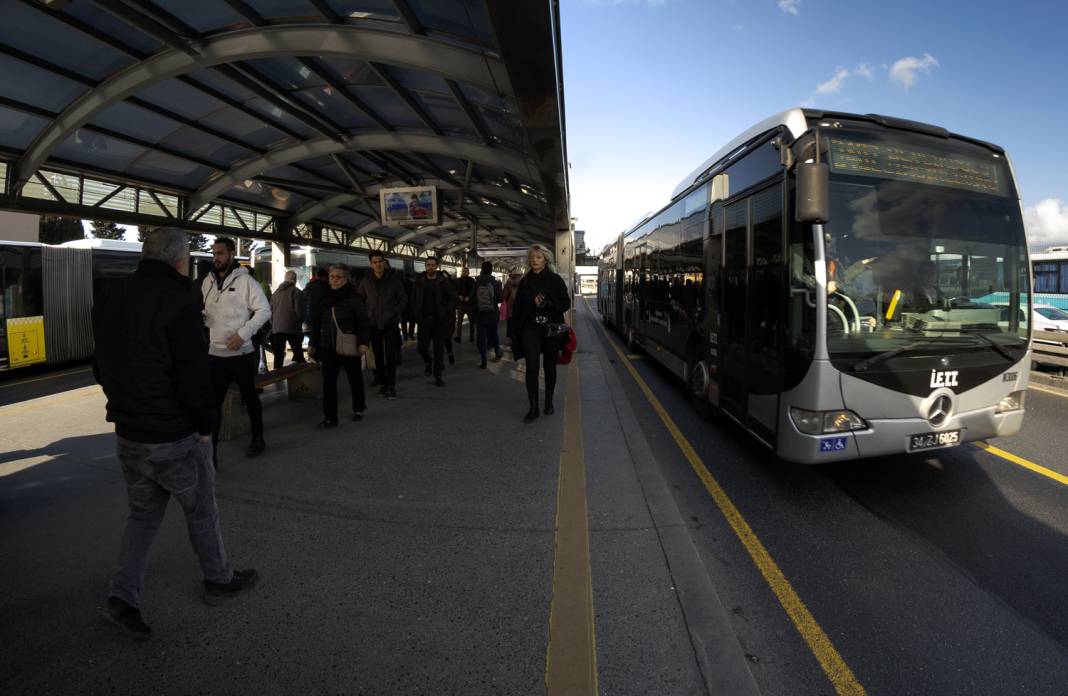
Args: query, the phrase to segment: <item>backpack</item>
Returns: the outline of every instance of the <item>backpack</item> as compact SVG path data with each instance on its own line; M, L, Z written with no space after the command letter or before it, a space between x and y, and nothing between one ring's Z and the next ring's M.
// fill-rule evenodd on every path
M493 281L479 282L475 289L476 307L479 312L497 312L497 307L495 287Z

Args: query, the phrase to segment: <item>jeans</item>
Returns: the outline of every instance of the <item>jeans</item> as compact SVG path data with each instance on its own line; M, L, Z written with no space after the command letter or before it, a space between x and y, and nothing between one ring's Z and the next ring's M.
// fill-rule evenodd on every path
M446 334L446 327L433 319L424 319L419 325L417 337L417 350L425 364L432 364L433 373L435 377L441 377L444 367L444 349L449 346L449 338ZM429 350L431 342L433 346L433 363Z
M294 363L300 363L305 362L303 351L302 342L303 336L300 334L272 334L271 339L271 347L274 358L274 368L276 371L281 369L284 363L285 353L285 348L287 341L294 356Z
M118 453L127 487L129 512L121 546L118 570L110 581L109 594L137 608L144 583L150 549L164 517L167 505L172 495L185 514L189 538L199 560L204 580L225 584L232 579L233 573L224 547L215 495L215 473L212 464L212 448L194 434L177 441L166 443L140 443L117 437Z
M221 408L231 382L236 382L249 414L252 440L262 439L263 434L262 406L255 389L258 360L258 350L247 354L231 357L208 356L217 411L221 423ZM217 445L218 431L213 434L213 442Z
M543 325L529 325L521 330L521 345L526 364L526 386L529 400L535 401L538 396L539 357L541 357L545 373L545 395L546 403L552 402L557 374L557 356L561 346L561 339L549 339L544 336L545 330Z
M333 351L322 349L320 357L323 385L323 413L326 420L334 422L338 421L338 393L337 382L341 368L345 370L351 392L353 412L363 412L366 408L365 393L361 369L361 356L342 356Z
M394 387L396 380L396 368L400 361L401 341L398 324L392 324L381 329L371 328L371 339L376 365L376 374L382 385L386 387Z
M482 362L487 361L487 350L491 345L495 351L495 355L499 357L502 351L498 331L498 321L496 318L490 322L481 322L477 324L477 345Z

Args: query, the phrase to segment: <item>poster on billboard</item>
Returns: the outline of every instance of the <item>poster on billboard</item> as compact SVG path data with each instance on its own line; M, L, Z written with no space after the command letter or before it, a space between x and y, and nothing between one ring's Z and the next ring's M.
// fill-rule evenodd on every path
M386 226L398 226L432 224L437 224L439 219L436 187L430 186L423 187L393 188L384 188L380 190L380 199L382 224Z

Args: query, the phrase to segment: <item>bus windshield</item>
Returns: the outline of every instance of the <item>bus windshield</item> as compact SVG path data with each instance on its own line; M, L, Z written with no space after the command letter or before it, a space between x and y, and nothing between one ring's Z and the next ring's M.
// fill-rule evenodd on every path
M1024 229L1005 159L978 147L932 146L926 138L916 146L900 133L892 133L892 141L880 134L834 135L829 137L828 156L831 172L829 221L823 228L828 285L827 345L831 359L847 369L876 355L918 350L933 354L964 350L984 350L1010 357L1022 356L1028 337L1029 277Z

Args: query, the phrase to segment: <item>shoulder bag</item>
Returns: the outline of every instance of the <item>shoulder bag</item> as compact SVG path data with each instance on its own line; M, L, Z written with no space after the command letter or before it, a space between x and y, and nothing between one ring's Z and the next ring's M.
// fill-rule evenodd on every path
M357 335L345 333L341 330L336 318L335 308L331 308L331 313L336 332L335 337L335 352L340 356L346 356L353 357L358 355L358 350Z

